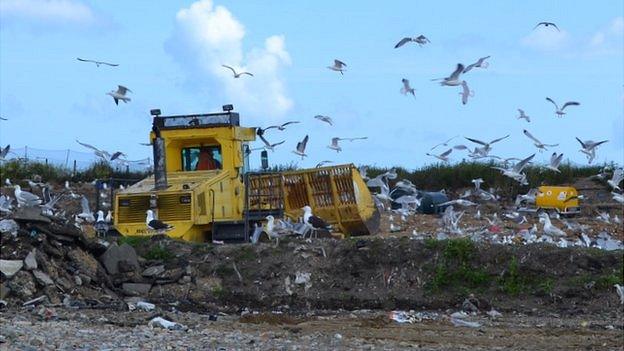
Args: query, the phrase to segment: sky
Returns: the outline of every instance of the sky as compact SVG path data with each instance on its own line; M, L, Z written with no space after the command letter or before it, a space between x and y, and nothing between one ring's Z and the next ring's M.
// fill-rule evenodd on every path
M450 144L473 146L464 136L487 141L510 134L509 138L494 145L492 155L523 158L537 152L536 161L546 163L553 151L564 153L564 160L585 165L587 161L574 137L584 140L610 140L599 148L596 162L624 162L624 3L619 1L485 1L450 12L450 1L394 1L390 4L356 1L165 1L1 0L0 5L0 117L0 145L56 150L84 150L75 139L112 151L123 150L131 161L149 157L152 149L138 144L147 142L151 124L150 109L160 108L164 115L218 112L223 104L232 104L241 117L241 126L257 127L294 120L302 122L282 132L272 130L265 135L270 142L287 141L268 154L271 163L312 167L320 160L414 169L438 160L426 154L432 146L458 135ZM475 94L462 106L458 87L443 87L431 79L449 76L458 63L469 64L484 56L490 56L487 69L475 68L463 77ZM107 93L120 84L131 88L130 103L116 105ZM567 108L565 117L557 118L547 96L562 104L573 99L582 105ZM332 137L364 137L368 140L341 143L344 151L338 153L327 148ZM544 143L560 145L540 154L522 132L525 128ZM400 38L424 35L432 41L421 47L413 43L394 49ZM291 152L306 134L310 137L304 161ZM250 71L254 76L235 79L222 63ZM119 63L119 67L105 67L76 61L76 57ZM343 76L327 68L336 58L348 64ZM416 97L400 94L402 77L410 80ZM450 155L451 163L467 159L467 152L455 150ZM540 21L556 22L561 31L549 27L532 29ZM317 114L333 117L334 127L312 118ZM526 111L532 122L517 119L519 107ZM259 165L260 153L253 153L251 165Z

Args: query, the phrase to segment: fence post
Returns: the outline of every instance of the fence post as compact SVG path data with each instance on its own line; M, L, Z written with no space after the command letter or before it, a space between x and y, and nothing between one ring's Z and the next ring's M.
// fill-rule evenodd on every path
M24 158L27 162L28 158L28 148L29 147L25 146L24 151Z
M46 167L48 164L48 160L46 157L45 162Z
M77 165L76 160L73 160L73 175L75 178L76 174L76 169Z
M68 148L66 155L65 169L67 169L68 165L69 155L70 155L70 151Z
M129 174L130 170L129 172L129 165L126 165L126 174Z

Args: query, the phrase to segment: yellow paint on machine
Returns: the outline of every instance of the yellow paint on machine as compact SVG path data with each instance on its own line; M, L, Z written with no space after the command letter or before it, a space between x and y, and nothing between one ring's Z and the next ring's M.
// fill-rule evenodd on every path
M536 207L539 209L553 209L563 214L571 214L580 212L578 193L574 187L566 186L539 186L536 198Z

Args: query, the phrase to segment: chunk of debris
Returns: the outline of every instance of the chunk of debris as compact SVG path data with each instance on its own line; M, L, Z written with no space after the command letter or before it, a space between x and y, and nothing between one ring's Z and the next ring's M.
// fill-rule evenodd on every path
M158 266L153 266L149 267L143 271L141 275L145 277L154 277L158 276L163 273L165 269L164 265L156 265Z
M25 259L24 260L24 268L27 270L34 270L38 268L36 257L37 250L34 247L33 250L29 252Z
M187 328L183 325L175 322L169 321L161 317L156 317L149 321L148 326L153 328L155 327L159 327L170 330L186 330Z
M15 274L21 270L24 264L22 260L1 260L0 258L0 271L5 277L10 278L14 276Z
M136 305L137 309L139 309L148 312L154 310L156 306L154 304L147 302L143 301L139 301Z
M100 256L100 261L105 267L109 274L119 274L119 261L126 261L130 265L139 268L138 258L136 252L133 247L125 243L120 246L113 244L109 246L105 253Z
M495 318L502 317L502 313L501 313L496 310L492 308L491 310L486 313L488 316L494 319Z
M481 326L481 324L476 322L467 321L463 319L457 318L451 318L451 322L454 326L461 327L480 328Z
M0 221L0 233L3 234L9 234L14 237L16 237L18 233L19 227L19 226L15 220L11 219L4 219Z
M43 286L54 285L54 281L51 279L49 275L39 270L33 270L32 272L35 279L39 284Z
M311 273L309 272L301 272L297 271L296 273L295 282L293 283L300 285L304 285L304 290L306 293L311 286L312 286L311 281Z
M146 296L149 292L151 288L152 284L140 283L123 283L122 288L123 292L127 295L132 296Z

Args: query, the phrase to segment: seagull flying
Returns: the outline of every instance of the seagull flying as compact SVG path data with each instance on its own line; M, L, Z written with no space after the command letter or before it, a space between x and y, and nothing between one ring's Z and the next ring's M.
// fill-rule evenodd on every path
M548 97L546 97L546 100L552 103L556 108L555 114L559 117L563 117L563 115L565 115L564 109L568 106L577 106L581 104L578 102L572 101L566 102L560 109L559 107L555 101Z
M301 156L302 159L308 155L306 154L305 153L305 149L309 138L307 134L303 139L303 140L297 143L296 150L295 150L292 152L298 155Z
M426 155L434 157L444 162L448 162L449 161L449 157L448 157L451 153L453 149L452 148L438 155L427 153L426 154Z
M284 128L289 125L294 124L300 123L300 121L290 121L279 125L275 125L269 126L263 129L262 131L265 131L269 129L276 128L281 131L283 131L287 128ZM260 128L259 129L260 131Z
M146 223L148 228L154 230L161 232L165 232L170 230L174 228L173 226L165 223L159 220L155 219L154 213L153 211L148 209L146 212L147 216L146 217Z
M599 142L595 142L591 140L582 141L577 136L576 139L581 145L582 149L578 150L586 155L588 159L588 163L592 164L592 162L596 156L596 150L597 146L598 146L609 141L610 140L604 140Z
M530 116L526 115L524 110L520 109L518 109L518 112L521 114L516 118L519 119L524 119L528 122L530 123Z
M120 65L106 62L93 60L87 59L77 58L78 61L84 62L93 63L98 67L101 65L105 65L113 67L116 67Z
M461 82L462 87L462 91L460 94L462 98L462 104L465 105L466 105L468 101L468 97L473 97L474 95L474 91L470 90L468 86L466 81L465 80Z
M460 135L457 135L449 139L442 143L440 143L434 146L430 149L430 151L433 150L439 146L448 146L448 143L452 140L458 137Z
M556 31L560 31L556 24L551 22L540 22L534 27L534 31L537 27L542 26L547 27L552 26L558 30Z
M319 115L317 115L313 117L321 121L328 123L328 124L333 126L333 121L331 117L327 116Z
M541 151L547 150L547 147L555 147L559 145L560 144L545 144L540 141L531 134L528 130L524 129L523 131L524 135L525 135L533 141L535 146Z
M331 70L340 72L342 76L345 73L342 73L346 70L345 68L347 65L343 62L337 59L334 59L334 64L335 65L326 67Z
M441 85L450 86L458 86L462 84L462 80L459 79L460 76L465 68L463 64L459 63L458 63L456 68L454 72L448 77L444 78L442 78L440 83ZM432 79L435 80L441 80L439 79Z
M368 138L366 137L347 138L343 138L335 137L331 139L331 144L327 146L329 148L338 152L342 151L342 149L339 144L339 141L344 140L351 141L351 142L355 140L364 140Z
M405 37L398 42L394 47L395 49L400 47L404 45L409 42L414 42L421 46L427 43L430 43L429 39L427 38L423 35L419 35L418 37L413 38L409 37Z
M334 162L329 160L326 160L322 161L316 164L315 168L319 168L324 166L326 164L332 163Z
M238 78L242 75L246 75L245 74L253 77L253 74L248 72L236 72L236 70L230 66L226 65L223 65L221 66L227 68L233 72L233 76L234 78Z
M125 103L126 103L132 100L128 97L126 97L126 93L128 92L132 92L132 91L124 86L120 85L118 85L118 87L117 91L111 91L107 93L106 94L106 95L110 95L114 100L116 105L118 105L118 101L121 100Z
M403 86L400 91L401 91L401 93L405 95L409 93L410 94L412 94L415 98L415 89L411 87L408 79L403 78L402 80Z
M284 140L280 142L271 144L263 137L265 136L260 135L259 137L264 144L265 144L264 148L269 150L274 151L274 147L282 144L285 142Z
M99 149L89 144L80 142L81 141L76 140L76 142L83 146L92 150L93 150L94 154L99 157L105 161L110 162L120 158L120 156L125 156L127 155L122 152L118 151L115 152L111 155L108 151Z
M563 153L562 153L558 155L557 154L555 151L551 156L550 160L550 164L545 167L547 168L554 171L558 173L560 173L560 171L558 168L563 156Z
M478 61L465 67L465 68L463 71L464 74L468 72L474 68L487 68L489 65L490 64L484 60L486 60L491 56L487 56L485 57L479 58Z
M491 151L491 145L505 139L510 136L509 135L509 134L505 136L500 138L495 139L489 142L484 142L477 139L476 139L465 137L465 139L477 144L483 145L482 149L484 154L483 156L486 156L489 151Z
M608 185L612 187L615 190L621 191L622 190L619 186L619 183L623 181L624 179L624 169L620 168L614 170L613 174L611 179L607 181Z
M494 167L491 168L500 170L503 175L511 178L517 181L522 184L528 184L525 174L521 173L522 171L533 158L536 154L532 154L532 155L515 164L513 167L510 168Z

